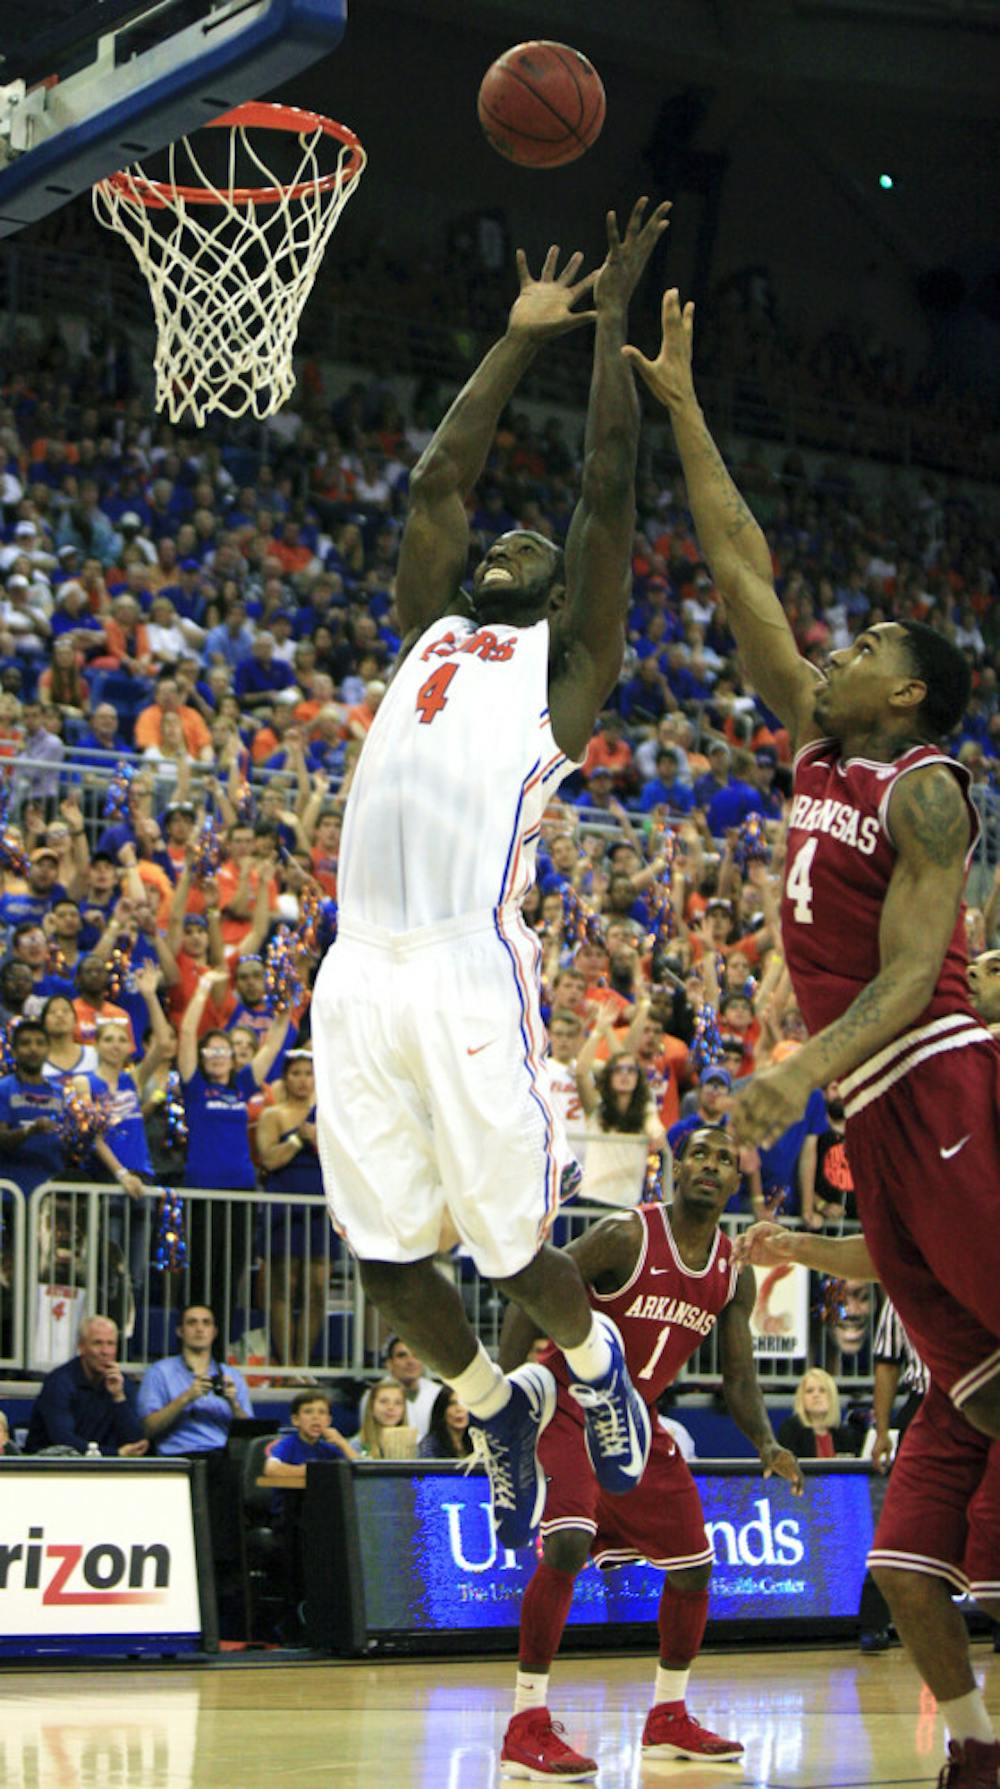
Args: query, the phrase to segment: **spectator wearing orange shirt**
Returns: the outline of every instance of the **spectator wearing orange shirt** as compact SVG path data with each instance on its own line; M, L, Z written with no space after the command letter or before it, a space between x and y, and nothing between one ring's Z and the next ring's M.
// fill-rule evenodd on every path
M346 717L346 725L350 738L363 741L371 727L387 687L381 679L372 679L365 684L364 700L348 709Z
M588 745L582 770L584 780L588 781L596 770L606 770L612 775L615 792L619 794L630 792L636 783L632 750L624 736L621 717L609 711L601 717L600 730L594 734Z
M253 927L252 915L258 899L263 874L267 911L272 916L277 913L278 887L271 866L265 865L263 871L254 858L256 840L253 825L237 822L227 832L227 855L220 867L216 878L222 917L222 935L225 945L246 948L246 940Z
M165 712L176 714L179 719L186 749L193 758L204 761L212 757L211 735L208 726L195 709L181 704L180 692L176 681L171 675L157 679L155 701L140 711L136 717L134 739L136 749L141 751L151 746L160 747L162 743L162 725Z
M301 541L299 523L293 520L286 520L283 524L280 537L270 539L267 544L267 556L278 560L285 576L290 577L302 573L317 572L322 568L313 550Z
M108 967L102 959L94 954L88 954L81 959L77 972L77 995L72 1002L76 1016L76 1039L83 1045L95 1043L98 1020L116 1019L128 1028L131 1051L135 1052L135 1041L129 1016L125 1010L107 999L110 977Z

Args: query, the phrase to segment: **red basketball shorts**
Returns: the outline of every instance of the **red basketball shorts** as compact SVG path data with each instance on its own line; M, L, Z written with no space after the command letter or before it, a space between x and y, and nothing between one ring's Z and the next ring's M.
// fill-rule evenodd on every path
M941 1020L899 1040L843 1082L847 1120L846 1140L864 1233L878 1273L913 1342L937 1384L958 1407L1000 1371L1000 1049L989 1040L951 1049Z
M1000 1598L1000 1443L972 1428L938 1387L933 1384L907 1431L889 1479L886 1497L869 1558L869 1565L915 1571L944 1579L954 1590L988 1598Z
M587 1455L582 1424L567 1392L560 1386L555 1415L539 1440L538 1457L548 1478L545 1509L541 1525L542 1538L561 1529L582 1529L592 1534L591 1556L598 1566L615 1566L639 1559L665 1569L681 1569L713 1563L713 1553L705 1531L701 1501L691 1473L668 1432L660 1427L652 1410L653 1435L649 1461L638 1489L618 1497L602 1493Z

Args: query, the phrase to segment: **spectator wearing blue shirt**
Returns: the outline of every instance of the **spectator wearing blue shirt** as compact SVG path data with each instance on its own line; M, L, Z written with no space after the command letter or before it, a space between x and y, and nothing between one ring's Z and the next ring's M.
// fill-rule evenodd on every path
M752 773L753 761L749 754L741 751L734 759L733 774L725 787L718 789L708 804L706 815L708 826L713 838L722 838L729 829L740 826L752 812L766 817L766 804L761 791L746 779Z
M252 656L254 634L248 623L246 605L242 599L233 599L227 608L224 621L209 630L203 643L203 659L206 664L221 661L235 671L241 663Z
M620 694L620 711L625 722L658 721L667 710L676 708L677 704L661 671L656 657L652 655L639 661L635 673L622 688Z
M235 1416L252 1417L253 1411L246 1384L238 1370L216 1356L213 1348L219 1334L211 1307L193 1303L181 1310L177 1330L180 1352L155 1362L145 1373L139 1389L137 1408L144 1432L160 1456L199 1455L220 1452L227 1446L231 1424Z
M236 1070L232 1039L223 1030L211 1029L200 1039L198 1033L213 983L229 992L228 970L204 972L185 1011L179 1031L177 1062L188 1129L185 1186L215 1190L254 1190L257 1176L250 1153L248 1103L264 1082L287 1036L288 1016L274 1016L249 1065ZM190 1248L194 1273L203 1284L207 1276L217 1308L222 1312L228 1285L235 1301L240 1264L248 1259L252 1208L249 1202L234 1202L226 1224L212 1224L209 1244L206 1205L199 1202L192 1213ZM226 1259L227 1240L232 1261Z
M70 1447L83 1454L95 1442L104 1456L138 1457L148 1452L149 1442L143 1437L134 1383L126 1380L117 1361L118 1326L104 1315L86 1317L80 1325L77 1356L47 1375L31 1411L25 1450L30 1455L52 1446Z
M780 790L775 786L778 759L776 750L770 746L760 746L755 753L753 768L751 772L752 785L757 791L763 804L762 811L766 819L780 820L784 811Z
M823 1093L816 1088L810 1096L803 1116L787 1129L771 1147L759 1150L762 1201L755 1215L764 1218L778 1214L781 1218L802 1215L804 1203L811 1208L815 1181L816 1140L830 1127ZM806 1196L802 1177L808 1174L811 1161L812 1183Z
M698 778L694 784L695 805L700 809L706 810L717 793L729 786L731 767L731 753L727 744L720 740L716 740L708 746L709 771Z
M30 853L26 888L22 890L5 890L0 897L0 930L11 930L26 924L40 925L56 903L66 897L67 890L59 881L59 858L52 846L40 846Z
M63 1150L58 1131L65 1111L64 1089L45 1077L43 1070L48 1050L48 1039L43 1025L37 1019L22 1018L10 1041L15 1064L13 1072L0 1078L0 1155L6 1172L27 1195L47 1179L60 1177L64 1166Z
M118 712L110 702L101 702L93 709L88 730L77 741L73 751L81 751L133 755L131 749L120 732Z
M204 1462L209 1524L219 1604L220 1631L225 1638L239 1638L244 1631L240 1546L240 1499L238 1473L226 1450L233 1419L254 1415L246 1384L239 1370L220 1359L214 1348L219 1333L211 1307L192 1303L181 1310L177 1331L181 1351L156 1362L146 1371L139 1389L137 1409L147 1438L154 1443L157 1454L166 1457L191 1456Z
M665 805L674 813L688 814L694 807L694 795L690 786L679 780L679 761L677 753L672 748L663 748L656 755L656 776L642 786L639 803L640 811L647 813L657 806Z
M254 639L251 654L237 665L234 680L234 691L242 707L252 709L271 704L276 694L294 685L294 671L285 660L276 658L274 635L262 630Z
M352 1460L359 1457L354 1446L331 1424L331 1406L327 1394L315 1389L306 1389L297 1393L290 1404L290 1421L293 1432L281 1436L268 1450L263 1475L274 1481L276 1489L272 1502L272 1514L278 1526L282 1524L290 1501L280 1490L280 1485L305 1487L306 1468L311 1462L345 1457Z
M301 1543L302 1498L298 1493L305 1487L307 1466L314 1462L359 1458L354 1446L331 1424L331 1406L325 1393L315 1389L301 1391L293 1398L289 1415L293 1433L283 1435L268 1448L263 1475L276 1486L271 1502L271 1524L282 1540L285 1607L283 1638L294 1642L302 1625L298 1613L307 1591L306 1564Z

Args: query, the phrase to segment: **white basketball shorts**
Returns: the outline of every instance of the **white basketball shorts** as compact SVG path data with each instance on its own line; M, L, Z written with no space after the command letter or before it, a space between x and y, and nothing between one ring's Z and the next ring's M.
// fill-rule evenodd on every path
M538 993L540 945L515 908L505 908L399 934L345 920L319 971L312 1000L312 1040L316 1076L318 1141L327 1200L334 1223L360 1259L401 1263L434 1254L446 1206L482 1275L505 1279L525 1267L536 1254L557 1213L563 1169L574 1161L551 1100Z

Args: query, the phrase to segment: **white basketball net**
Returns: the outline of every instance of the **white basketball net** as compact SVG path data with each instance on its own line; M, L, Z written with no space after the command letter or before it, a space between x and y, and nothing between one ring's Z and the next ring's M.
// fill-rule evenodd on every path
M137 163L92 189L97 220L124 236L148 281L157 325L155 405L176 423L186 419L201 427L212 412L236 418L250 412L259 420L277 412L294 390L293 354L300 318L328 241L364 170L366 154L350 131L336 137L320 126L283 136L286 143L298 145L299 163L290 178L280 183L249 136L251 125L229 124L228 178L218 186L207 173L188 137L170 146L167 178L156 182ZM252 197L238 177L249 162L260 174L270 198Z

